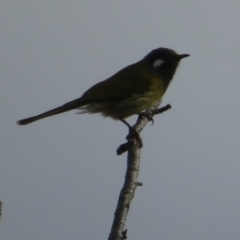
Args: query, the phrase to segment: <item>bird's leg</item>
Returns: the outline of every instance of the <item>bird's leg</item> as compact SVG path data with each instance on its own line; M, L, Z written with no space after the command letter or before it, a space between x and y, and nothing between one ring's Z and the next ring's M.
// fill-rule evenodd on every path
M141 149L143 145L142 142L142 140L139 133L126 121L124 119L120 119L120 121L122 121L129 129L129 133L126 138L128 140L132 138L136 139L138 143L138 145Z
M145 112L141 112L137 115L142 116L143 116L147 118L148 120L152 122L151 126L152 125L154 124L153 113L151 109L147 109Z

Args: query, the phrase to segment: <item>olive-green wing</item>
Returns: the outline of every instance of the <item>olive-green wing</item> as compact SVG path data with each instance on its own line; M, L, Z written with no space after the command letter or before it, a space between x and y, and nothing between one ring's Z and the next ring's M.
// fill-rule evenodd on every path
M104 81L98 83L92 87L88 90L82 95L81 100L86 102L116 99L123 99L133 94L143 93L143 92L147 91L150 85L152 76L154 73L144 61L140 61L136 63L126 67L118 72L114 75Z
M69 102L63 105L65 107L71 109L78 108L92 102L104 101L113 100L118 100L125 99L129 97L133 94L141 94L149 90L152 82L156 80L156 75L153 69L150 68L147 63L142 60L134 64L128 66L124 68L115 74L111 77L103 81L96 84L89 89L79 98Z

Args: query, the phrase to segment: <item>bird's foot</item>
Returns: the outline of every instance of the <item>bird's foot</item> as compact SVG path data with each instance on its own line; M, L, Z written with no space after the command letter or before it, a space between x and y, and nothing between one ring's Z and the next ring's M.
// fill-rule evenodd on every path
M128 141L134 141L139 148L142 148L143 146L142 140L139 133L133 128L131 128L133 127L129 128L129 133L126 138Z
M129 143L134 144L140 148L142 148L143 145L142 140L139 133L127 122L123 119L119 119L127 126L128 126L129 130L129 133L126 138L127 139Z
M139 114L137 115L142 116L146 118L153 123L150 125L153 125L154 124L153 113L151 109L149 109L144 112L139 113Z

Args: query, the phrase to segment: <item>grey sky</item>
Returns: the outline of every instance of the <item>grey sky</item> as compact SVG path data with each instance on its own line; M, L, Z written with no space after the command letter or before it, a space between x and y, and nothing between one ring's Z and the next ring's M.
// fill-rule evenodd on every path
M89 240L106 239L109 233L118 195L123 182L126 164L126 155L116 156L116 148L124 141L128 130L122 123L103 118L98 115L75 115L74 111L40 121L24 127L15 125L15 121L50 109L81 96L84 91L97 82L103 80L122 68L141 59L151 50L160 46L172 48L180 53L190 53L191 57L183 60L172 83L164 97L163 104L171 103L173 109L155 118L155 125L147 126L142 134L143 144L139 181L143 182L143 187L138 187L126 225L129 230L128 239L210 240L215 239L240 240L240 133L240 66L239 1L202 0L156 1L149 0L107 1L69 1L3 0L0 4L0 86L1 90L0 101L1 114L0 129L0 200L4 203L0 229L0 239L6 240L79 239ZM135 116L128 120L134 124Z

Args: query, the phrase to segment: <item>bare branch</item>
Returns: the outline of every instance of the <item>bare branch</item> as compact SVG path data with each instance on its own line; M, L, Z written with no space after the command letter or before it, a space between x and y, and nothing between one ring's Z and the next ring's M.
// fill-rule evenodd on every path
M170 106L169 104L165 106L160 108L154 107L156 108L146 110L146 111L140 114L139 115L137 122L133 127L138 133L141 132L147 123L147 122L152 121L152 123L154 122L152 117L155 115L162 113L170 109L171 109L171 104ZM136 139L132 138L131 138L125 143L120 145L117 150L117 155L120 155L127 151L133 146L137 144Z
M128 138L128 142L125 143L119 146L117 150L117 154L119 155L127 151L128 151L127 162L127 168L125 177L125 181L120 193L118 200L117 206L114 214L114 218L110 233L108 239L109 240L122 240L127 239L127 230L124 230L125 223L130 206L131 202L133 199L137 186L142 186L143 184L137 181L138 174L140 169L140 147L137 139L132 138ZM137 133L141 132L147 123L148 121L152 121L147 116L140 114L138 118L137 122L133 127ZM168 105L162 108L158 109L160 102L154 106L150 111L152 116L166 111L172 107Z

